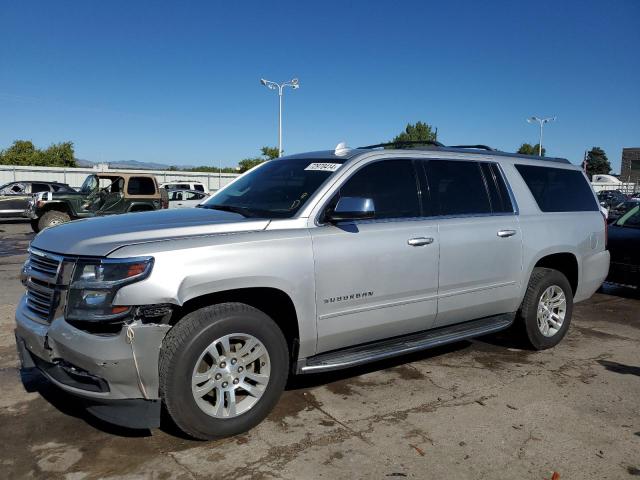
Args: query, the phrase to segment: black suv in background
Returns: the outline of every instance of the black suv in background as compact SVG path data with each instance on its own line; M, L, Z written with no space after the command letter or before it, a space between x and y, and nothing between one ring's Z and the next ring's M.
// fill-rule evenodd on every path
M29 202L33 194L44 192L75 192L68 184L54 182L32 181L15 181L0 186L0 217L27 217L25 212L29 206Z

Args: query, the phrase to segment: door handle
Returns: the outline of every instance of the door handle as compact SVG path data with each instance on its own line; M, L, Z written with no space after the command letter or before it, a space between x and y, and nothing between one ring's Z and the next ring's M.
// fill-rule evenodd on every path
M427 245L433 243L434 239L431 237L416 237L418 238L413 238L408 240L407 242L409 246L422 246Z
M516 230L500 230L497 232L497 236L503 238L510 237L516 234Z

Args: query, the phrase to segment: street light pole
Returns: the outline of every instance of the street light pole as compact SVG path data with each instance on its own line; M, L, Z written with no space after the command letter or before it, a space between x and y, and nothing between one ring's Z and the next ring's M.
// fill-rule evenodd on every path
M540 130L539 137L539 156L542 156L542 148L543 128L544 124L549 123L556 120L557 117L539 118L535 116L526 119L528 123L539 123Z
M293 78L292 80L279 84L275 82L264 79L260 80L261 84L272 90L278 90L279 100L278 134L278 156L280 157L282 154L282 108L283 92L285 87L290 87L294 89L299 89L299 82L297 78Z

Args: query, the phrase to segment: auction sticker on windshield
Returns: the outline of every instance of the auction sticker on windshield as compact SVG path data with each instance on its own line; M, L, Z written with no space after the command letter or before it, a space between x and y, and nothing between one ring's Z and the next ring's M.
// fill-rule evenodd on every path
M305 169L305 170L314 171L328 171L333 172L337 170L342 164L338 163L310 163Z

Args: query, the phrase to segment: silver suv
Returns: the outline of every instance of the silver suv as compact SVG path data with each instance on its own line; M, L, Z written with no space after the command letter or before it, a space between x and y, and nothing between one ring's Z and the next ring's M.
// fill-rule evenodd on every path
M346 148L289 156L264 163L235 180L198 208L140 213L76 221L44 230L34 239L21 276L27 290L16 311L16 338L24 368L36 367L63 390L88 399L91 413L115 423L143 429L159 426L161 403L179 428L195 438L208 439L238 434L258 424L276 404L289 376L346 368L513 327L535 350L556 346L568 331L574 303L589 298L606 278L609 266L605 222L594 193L581 169L565 160L508 154L483 147L446 147L436 144L415 148Z

